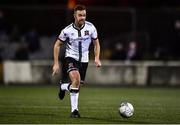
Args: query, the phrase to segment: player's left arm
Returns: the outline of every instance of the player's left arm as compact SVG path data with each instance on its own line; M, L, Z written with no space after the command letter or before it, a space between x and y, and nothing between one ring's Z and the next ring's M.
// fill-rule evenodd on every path
M99 67L101 66L100 55L100 46L99 39L95 39L93 40L94 48L95 60L95 64L98 68Z

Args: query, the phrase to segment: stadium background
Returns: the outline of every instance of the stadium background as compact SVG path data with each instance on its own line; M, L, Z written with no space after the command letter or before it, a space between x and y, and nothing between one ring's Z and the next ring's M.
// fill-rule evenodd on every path
M1 0L0 3L0 95L1 100L0 105L0 123L180 123L180 109L178 105L179 99L175 97L179 97L180 73L180 2L177 0L158 0L154 1L148 0L114 0L108 1L98 0L40 0L22 1L24 0L9 1ZM91 117L87 116L81 121L76 121L70 120L62 115L59 116L61 109L67 117L67 106L69 102L65 99L65 103L61 104L63 108L59 109L59 105L57 94L56 85L60 79L60 76L51 77L52 70L53 50L54 43L62 28L73 21L72 14L72 9L74 5L79 3L87 5L87 20L93 23L97 28L101 46L101 58L103 67L96 69L93 63L93 48L91 45L90 62L86 79L87 84L82 92L84 94L82 98L82 106L96 105L94 109L104 113L100 119L98 112L92 113L86 109L81 111L85 114L90 113ZM127 120L122 119L115 115L118 104L123 100L131 101L135 105L138 112L133 119ZM93 92L97 95L91 99L89 93ZM84 99L88 99L93 101L88 103ZM169 104L174 105L169 110L168 106ZM99 105L104 105L104 108L99 108ZM140 115L147 111L149 114ZM47 94L45 99L43 92ZM174 116L170 118L167 114ZM41 117L34 118L33 115ZM112 94L107 95L108 91ZM43 100L49 100L48 103ZM148 107L143 109L144 105ZM158 118L153 117L159 115Z

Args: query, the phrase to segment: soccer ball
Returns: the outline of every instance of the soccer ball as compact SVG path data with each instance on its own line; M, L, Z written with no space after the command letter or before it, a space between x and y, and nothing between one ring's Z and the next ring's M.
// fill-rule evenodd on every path
M127 118L131 117L132 116L134 112L134 108L132 104L128 102L122 102L119 108L119 113L122 117Z

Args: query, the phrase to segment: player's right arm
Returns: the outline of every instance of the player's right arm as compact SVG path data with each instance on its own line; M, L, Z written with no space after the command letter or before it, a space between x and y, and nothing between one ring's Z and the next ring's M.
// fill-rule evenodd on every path
M57 39L54 45L54 55L53 53L54 57L53 72L52 75L53 77L57 72L58 74L60 70L58 56L59 58L59 50L61 46L63 43L58 39Z

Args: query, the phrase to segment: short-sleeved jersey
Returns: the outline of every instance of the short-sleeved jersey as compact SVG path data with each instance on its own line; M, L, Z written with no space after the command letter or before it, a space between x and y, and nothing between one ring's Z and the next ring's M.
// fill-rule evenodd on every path
M85 21L85 23L81 28L77 28L74 23L71 24L63 29L60 34L58 38L59 40L63 42L67 41L65 57L69 57L73 58L78 61L83 62L88 62L89 60L89 47L92 40L93 39L97 39L97 31L95 27L92 23Z

